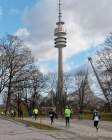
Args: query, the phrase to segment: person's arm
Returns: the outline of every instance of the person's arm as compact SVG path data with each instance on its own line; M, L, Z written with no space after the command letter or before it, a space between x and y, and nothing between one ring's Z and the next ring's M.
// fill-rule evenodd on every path
M94 115L93 113L92 120L94 120Z
M101 115L99 113L99 120L101 120Z
M49 112L49 116L51 114L50 110Z

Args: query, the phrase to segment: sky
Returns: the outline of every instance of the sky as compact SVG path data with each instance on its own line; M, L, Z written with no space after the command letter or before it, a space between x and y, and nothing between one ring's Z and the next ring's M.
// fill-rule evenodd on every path
M33 55L38 62L41 71L45 73L49 72L53 72L57 71L57 62L58 50L54 46L54 29L56 26L56 22L58 19L58 0L0 0L0 38L7 34L11 34L18 35L32 51ZM62 18L65 23L65 27L67 32L67 47L63 49L64 72L69 71L76 68L81 65L87 62L87 57L92 56L93 58L100 45L104 40L107 34L112 31L112 10L111 6L112 4L112 0L62 0Z

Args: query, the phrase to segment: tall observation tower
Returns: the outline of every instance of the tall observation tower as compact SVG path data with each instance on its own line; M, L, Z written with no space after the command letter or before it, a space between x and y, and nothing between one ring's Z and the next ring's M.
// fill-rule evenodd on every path
M66 32L64 26L64 22L62 20L61 4L61 0L59 0L59 9L58 18L58 22L56 22L56 26L57 26L55 29L54 33L55 37L55 47L58 48L58 76L57 91L57 101L56 99L57 103L56 108L58 114L62 115L64 107L64 99L65 99L63 88L63 52L62 52L64 47L66 47Z

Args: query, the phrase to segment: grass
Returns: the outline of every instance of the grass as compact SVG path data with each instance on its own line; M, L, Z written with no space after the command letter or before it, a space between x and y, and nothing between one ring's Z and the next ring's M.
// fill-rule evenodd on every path
M101 113L101 119L104 121L112 121L112 113Z
M60 130L58 129L45 124L42 124L30 121L17 119L15 120L17 121L24 124L29 127L33 127L38 129L49 130Z
M101 114L100 112L101 118L101 120L106 121L112 121L112 113L106 113L102 112ZM92 113L84 113L83 118L84 119L88 120L92 120Z

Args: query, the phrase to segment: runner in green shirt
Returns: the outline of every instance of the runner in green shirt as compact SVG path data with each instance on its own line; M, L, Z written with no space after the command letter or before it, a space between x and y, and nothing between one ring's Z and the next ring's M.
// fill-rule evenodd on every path
M68 107L67 105L64 112L64 113L66 121L66 126L70 126L70 123L71 111Z

